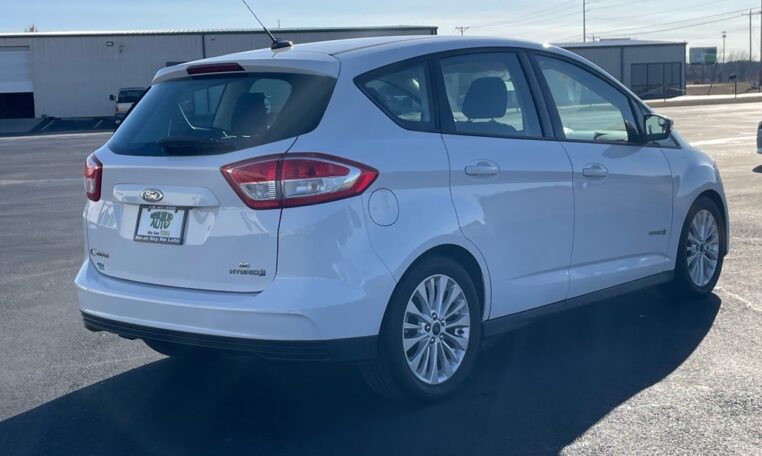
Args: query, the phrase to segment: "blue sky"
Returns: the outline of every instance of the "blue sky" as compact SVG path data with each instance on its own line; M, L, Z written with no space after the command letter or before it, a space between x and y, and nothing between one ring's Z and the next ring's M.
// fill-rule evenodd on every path
M266 24L275 27L280 19L281 27L313 27L418 24L440 26L439 34L454 34L456 25L470 26L466 33L472 35L512 36L538 41L580 40L582 35L582 0L535 0L531 1L499 0L387 0L263 1L251 0L251 4ZM255 23L239 0L0 0L0 32L21 32L28 24L34 24L42 31L141 29L232 28L254 27ZM741 16L741 9L760 9L760 0L588 0L588 33L597 36L688 41L691 46L722 46L721 31L728 31L728 52L735 50L748 53L748 17ZM759 54L759 14L753 18L753 45L755 55Z

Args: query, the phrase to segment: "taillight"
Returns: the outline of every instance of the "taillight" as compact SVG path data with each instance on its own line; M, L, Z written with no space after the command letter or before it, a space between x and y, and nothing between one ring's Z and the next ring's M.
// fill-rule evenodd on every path
M101 194L102 168L103 169L101 162L96 158L94 153L87 157L84 169L84 185L87 198L92 201L99 201Z
M283 208L309 205L332 201L359 195L369 187L378 175L378 171L365 165L356 162L323 154L311 153L291 153L279 155L272 155L230 164L221 168L223 175L248 207L255 209Z
M217 64L208 64L196 65L188 67L186 71L189 75L193 75L214 73L235 72L239 72L244 71L243 67L236 63L219 63Z

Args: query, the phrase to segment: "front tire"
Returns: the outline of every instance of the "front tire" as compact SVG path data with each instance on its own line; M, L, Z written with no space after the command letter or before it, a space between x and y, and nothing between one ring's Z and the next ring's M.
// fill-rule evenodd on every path
M684 223L678 248L675 276L672 286L674 291L680 296L696 298L704 296L711 292L719 279L723 264L726 247L726 228L723 223L722 214L714 201L705 197L700 197L693 205L689 211Z
M371 389L383 396L398 401L430 401L439 399L455 392L464 382L474 363L481 336L480 306L476 289L470 276L462 266L453 260L445 257L430 257L409 270L398 284L390 300L379 337L379 356L376 361L364 367L364 376Z

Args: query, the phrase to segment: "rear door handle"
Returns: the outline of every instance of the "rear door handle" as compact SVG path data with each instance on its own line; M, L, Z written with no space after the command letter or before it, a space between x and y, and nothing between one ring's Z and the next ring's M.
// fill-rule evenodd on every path
M584 177L601 178L608 176L608 171L604 165L598 164L591 164L583 168L582 173Z
M479 161L475 162L472 162L466 165L464 170L466 175L473 176L490 176L497 175L499 171L498 165L492 162L486 161Z

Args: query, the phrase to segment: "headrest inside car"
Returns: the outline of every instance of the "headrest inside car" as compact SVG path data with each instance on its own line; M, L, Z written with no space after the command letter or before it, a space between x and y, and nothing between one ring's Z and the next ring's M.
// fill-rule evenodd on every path
M464 99L462 109L463 114L470 119L485 119L500 118L504 116L507 109L508 93L504 80L498 77L483 77L474 80L469 87Z

